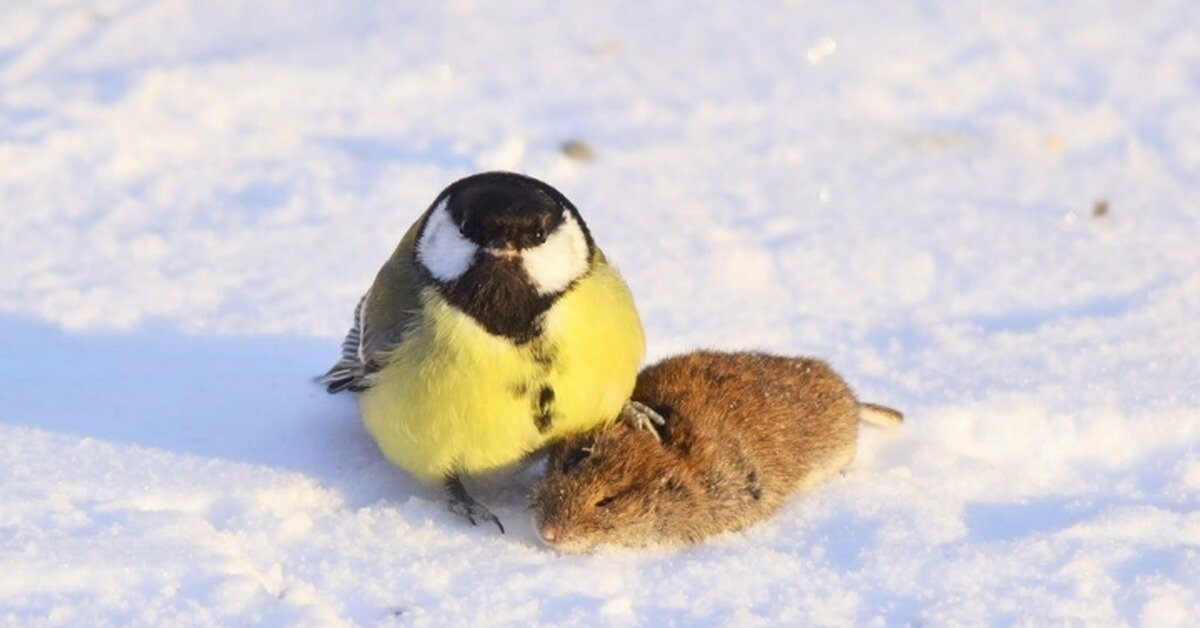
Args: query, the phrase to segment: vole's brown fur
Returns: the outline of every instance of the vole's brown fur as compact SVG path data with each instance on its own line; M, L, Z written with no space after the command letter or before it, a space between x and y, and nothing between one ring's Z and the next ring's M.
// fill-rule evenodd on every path
M545 477L534 487L535 525L545 541L564 551L588 551L599 545L689 544L720 532L739 529L772 515L789 495L844 469L854 457L859 419L898 424L900 413L878 406L860 405L845 382L821 360L750 353L697 352L671 358L647 368L639 376L633 399L656 409L665 419L660 442L649 431L633 429L622 421L557 444L550 449Z

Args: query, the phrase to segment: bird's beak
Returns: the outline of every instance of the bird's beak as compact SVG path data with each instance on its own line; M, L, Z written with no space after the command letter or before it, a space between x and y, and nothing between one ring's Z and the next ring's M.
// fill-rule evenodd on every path
M513 245L507 243L500 247L491 247L487 249L488 253L496 257L503 259L513 259L519 257L520 251Z

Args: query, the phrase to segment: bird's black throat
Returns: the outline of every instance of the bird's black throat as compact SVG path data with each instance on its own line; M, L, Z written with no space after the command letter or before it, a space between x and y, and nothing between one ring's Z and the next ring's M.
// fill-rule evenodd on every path
M519 258L505 259L480 251L467 271L452 281L438 283L441 293L451 305L469 315L490 333L507 338L520 346L541 335L542 315L554 304L560 294L540 295L532 285Z

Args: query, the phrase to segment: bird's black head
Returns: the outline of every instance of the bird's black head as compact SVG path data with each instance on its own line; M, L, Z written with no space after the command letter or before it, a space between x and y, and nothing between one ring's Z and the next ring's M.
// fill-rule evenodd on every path
M483 249L497 255L510 255L542 245L551 234L555 233L570 215L583 227L576 210L564 196L548 184L526 176L503 172L488 172L465 178L454 183L446 191L448 212L462 235Z
M591 237L574 206L554 188L538 180L514 173L490 172L467 177L448 186L428 210L416 246L415 257L452 305L473 317L490 332L523 343L539 334L540 317L564 292L589 272L594 250Z

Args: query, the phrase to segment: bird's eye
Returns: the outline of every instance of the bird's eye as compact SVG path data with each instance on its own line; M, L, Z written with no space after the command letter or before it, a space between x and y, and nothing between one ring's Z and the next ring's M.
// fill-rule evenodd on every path
M615 500L615 496L608 496L601 499L594 504L595 507L600 508L607 508L611 506Z
M536 228L533 233L534 238L539 242L545 240L545 231L541 228Z

